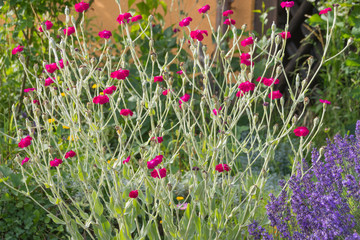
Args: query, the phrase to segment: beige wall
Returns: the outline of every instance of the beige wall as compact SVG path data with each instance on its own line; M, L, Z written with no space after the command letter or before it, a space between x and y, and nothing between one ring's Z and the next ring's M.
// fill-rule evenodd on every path
M194 0L170 0L165 0L168 9L167 14L165 17L165 27L171 26L173 24L178 28L178 22L185 16L180 16L180 10L182 10L194 19L190 25L191 29L210 30L207 18L202 18L203 14L199 14L197 10L204 5L209 4L211 8L208 12L213 26L215 26L216 12L216 0L199 0L197 4ZM118 25L116 19L120 12L119 8L115 0L95 0L91 7L87 13L88 17L95 17L92 23L93 30L98 31L104 30L104 29L112 31L117 29ZM233 18L236 22L236 27L240 29L243 24L247 24L249 30L253 30L253 16L254 0L234 0L232 3L231 8L234 12ZM122 13L128 11L128 1L120 0ZM204 38L203 44L210 46L211 44L211 37ZM163 13L162 9L160 7L158 12ZM131 8L135 8L135 4L133 4Z

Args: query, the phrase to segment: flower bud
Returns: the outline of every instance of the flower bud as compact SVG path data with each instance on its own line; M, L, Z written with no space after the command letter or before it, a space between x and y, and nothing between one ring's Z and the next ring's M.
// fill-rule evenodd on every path
M34 112L35 116L38 117L41 115L41 110L38 108L36 108Z
M280 98L280 103L283 108L284 104L284 97Z
M350 37L347 42L347 45L351 45L354 41L353 37Z
M301 83L302 87L302 89L305 88L306 84L307 84L307 80L309 79L305 78Z
M319 122L319 118L317 117L315 117L314 120L314 126L316 126Z
M278 124L275 124L273 127L273 133L275 133L276 132L278 128Z
M275 31L276 29L276 25L274 21L273 22L271 26L272 31Z
M311 67L314 62L314 60L313 56L310 56L307 60L308 65Z
M51 48L56 49L56 43L52 37L51 36L49 40Z
M281 38L278 34L275 38L275 44L278 45L281 43Z
M247 24L243 24L241 28L242 31L245 31L247 26Z
M283 67L279 66L276 68L276 76L279 76L281 74L282 68Z
M322 157L325 151L325 147L321 147L319 151L320 156L319 157L320 159L321 155Z
M156 53L152 52L154 53L151 53L151 59L154 63L155 62L157 57Z
M24 97L23 102L26 106L27 105L30 103L30 99L28 97Z
M309 102L309 99L310 98L306 97L304 99L304 103L306 106Z
M298 73L296 76L296 89L298 89L300 85L300 77Z
M67 5L65 8L65 15L68 16L70 12L69 8L68 7Z
M292 119L292 123L295 124L296 124L296 123L298 119L297 115L294 115Z

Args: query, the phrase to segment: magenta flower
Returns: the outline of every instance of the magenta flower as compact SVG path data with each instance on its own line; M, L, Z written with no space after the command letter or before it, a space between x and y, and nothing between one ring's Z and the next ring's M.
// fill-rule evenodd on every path
M153 169L161 163L163 158L163 155L159 155L157 156L153 159L147 162L147 165L148 169Z
M163 169L155 169L151 172L151 176L154 178L162 178L166 177L166 168L161 168Z
M284 7L289 8L290 8L294 6L294 2L292 1L284 1L286 2L281 2L281 4L280 4L282 8L286 8Z
M181 210L186 210L188 205L188 203L183 203L175 205Z
M284 32L280 33L280 34L283 39L287 39L291 38L291 33L289 32Z
M131 22L135 22L141 20L142 18L142 16L141 15L137 15L131 18Z
M134 199L138 197L138 190L134 190L130 192L129 195L130 198L134 198Z
M24 46L19 45L13 49L12 52L13 55L17 54L18 52L22 52L24 47Z
M21 165L22 165L30 160L28 157L26 157L22 160Z
M241 46L246 47L248 45L252 45L254 42L252 37L249 37L241 41Z
M24 148L29 146L30 144L31 146L32 137L28 136L26 137L21 139L19 143L18 142L18 147L20 148Z
M64 158L66 159L69 158L76 156L76 153L75 152L71 150L72 151L70 151L66 153Z
M119 15L116 20L119 24L125 23L129 23L129 22L132 17L132 15L131 14L126 12L127 13L121 14Z
M218 109L213 109L213 112L215 116L217 116L218 112L223 108L221 107L217 110Z
M237 97L241 97L244 96L244 92L242 91L238 91L236 94Z
M309 134L309 130L305 127L301 126L303 127L298 127L295 129L294 130L294 134L299 137L303 137L308 135Z
M113 85L113 86L107 88L102 92L105 94L113 94L114 91L116 91L117 87Z
M33 102L35 104L41 105L40 104L39 100L34 99Z
M251 91L253 91L254 90L256 85L255 84L248 81L241 83L238 88L244 92L245 93Z
M179 103L181 109L181 105L184 101L185 102L189 101L190 97L190 95L188 94L186 94L180 98Z
M112 35L111 31L104 30L98 33L98 34L100 37L101 38L109 39Z
M46 86L50 86L53 82L54 83L53 79L54 80L56 79L50 77L46 79L44 84L45 88Z
M86 11L89 7L89 4L84 2L84 1L81 2L74 5L76 12L82 12Z
M228 10L223 12L223 16L233 15L231 14L235 13L231 10Z
M183 73L183 71L182 70L175 72L179 75L182 75Z
M190 34L191 38L195 40L196 38L198 41L202 41L204 38L203 34L206 34L204 35L208 36L208 32L205 30L194 30L196 31L191 31Z
M262 80L262 83L267 86L271 86L273 84L279 84L279 79L274 80L273 78L265 78L265 76Z
M224 22L225 25L235 25L236 21L232 19L226 19Z
M192 20L192 18L191 17L187 17L185 18L179 22L179 26L182 27L188 26Z
M210 6L208 5L206 5L204 6L199 9L198 10L199 13L206 13L209 9L210 11Z
M331 103L331 102L327 100L319 99L320 102L323 103L330 105Z
M59 64L61 69L65 68L64 67L64 63L62 58L60 61L59 59ZM68 65L68 62L65 64Z
M232 170L231 169L227 164L218 164L217 166L216 164L215 170L219 172L228 171Z
M64 36L65 35L69 36L74 33L75 33L75 27L71 26L73 27L68 27L67 29L63 29Z
M157 143L162 143L163 141L163 137L153 137L152 136L151 141L155 141Z
M100 95L93 98L93 103L95 104L99 104L101 105L109 102L109 97L106 95Z
M163 77L164 76L155 76L154 79L154 83L157 82L162 82L164 80Z
M48 73L52 73L56 71L58 68L56 63L53 63L45 65L46 70Z
M53 167L57 167L64 162L60 159L55 158L54 160L50 161L50 166Z
M37 89L35 88L27 88L29 89L24 89L25 94L26 93L29 92L34 91Z
M248 59L251 59L251 55L248 53L242 53L240 57L241 63L242 64L244 64L248 66L253 65L255 64L253 63Z
M125 160L124 159L122 163L124 164L129 162L131 157L131 155L129 155Z
M319 15L326 14L330 11L332 11L332 9L331 8L327 8L322 10L319 12Z
M280 92L279 90L277 91L272 91L272 92L268 94L268 97L271 99L279 99L283 96Z
M114 78L119 80L123 80L127 77L129 76L129 70L123 69L125 70L120 69L120 70L113 72L112 72L110 76L112 77L110 78Z
M129 109L121 109L120 114L120 115L125 116L129 116L127 115L133 116L133 112Z
M53 24L51 21L48 20L44 23L46 27L46 30L50 30L52 28ZM38 28L40 32L43 32L43 30L41 26Z
M167 89L162 92L162 93L165 97L167 95L170 90L171 89Z

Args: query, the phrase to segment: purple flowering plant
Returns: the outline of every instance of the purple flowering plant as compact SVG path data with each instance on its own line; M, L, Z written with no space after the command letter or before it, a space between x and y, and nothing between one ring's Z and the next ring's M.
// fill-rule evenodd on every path
M315 148L312 152L310 168L304 159L302 164L298 164L295 175L291 176L288 182L281 180L279 184L283 189L277 197L270 193L270 200L266 207L267 213L271 226L277 229L278 233L274 235L281 239L344 239L348 240L353 239L360 239L359 231L360 233L359 219L360 213L358 209L360 197L360 121L357 121L355 135L345 136L336 135L333 142L327 139L327 146L319 151ZM273 236L269 235L265 229L257 224L257 222L254 222L248 226L249 235L254 237L254 239L272 239Z

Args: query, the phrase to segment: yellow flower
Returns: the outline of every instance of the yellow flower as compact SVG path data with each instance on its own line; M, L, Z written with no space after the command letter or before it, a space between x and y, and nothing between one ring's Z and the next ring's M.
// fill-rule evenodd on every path
M49 124L50 123L52 123L56 120L52 118L53 119L48 119Z
M77 137L75 138L74 136L70 135L67 139L67 140L74 141L80 139Z
M111 162L111 160L108 160L107 163L110 164Z
M61 93L61 96L65 96L66 94L65 93Z
M175 198L179 201L182 200L184 200L184 198L185 197L179 196Z
M98 85L97 84L93 84L92 88L98 88Z
M70 129L70 127L66 126L62 126L63 129Z
M162 220L160 220L160 224L162 224Z

